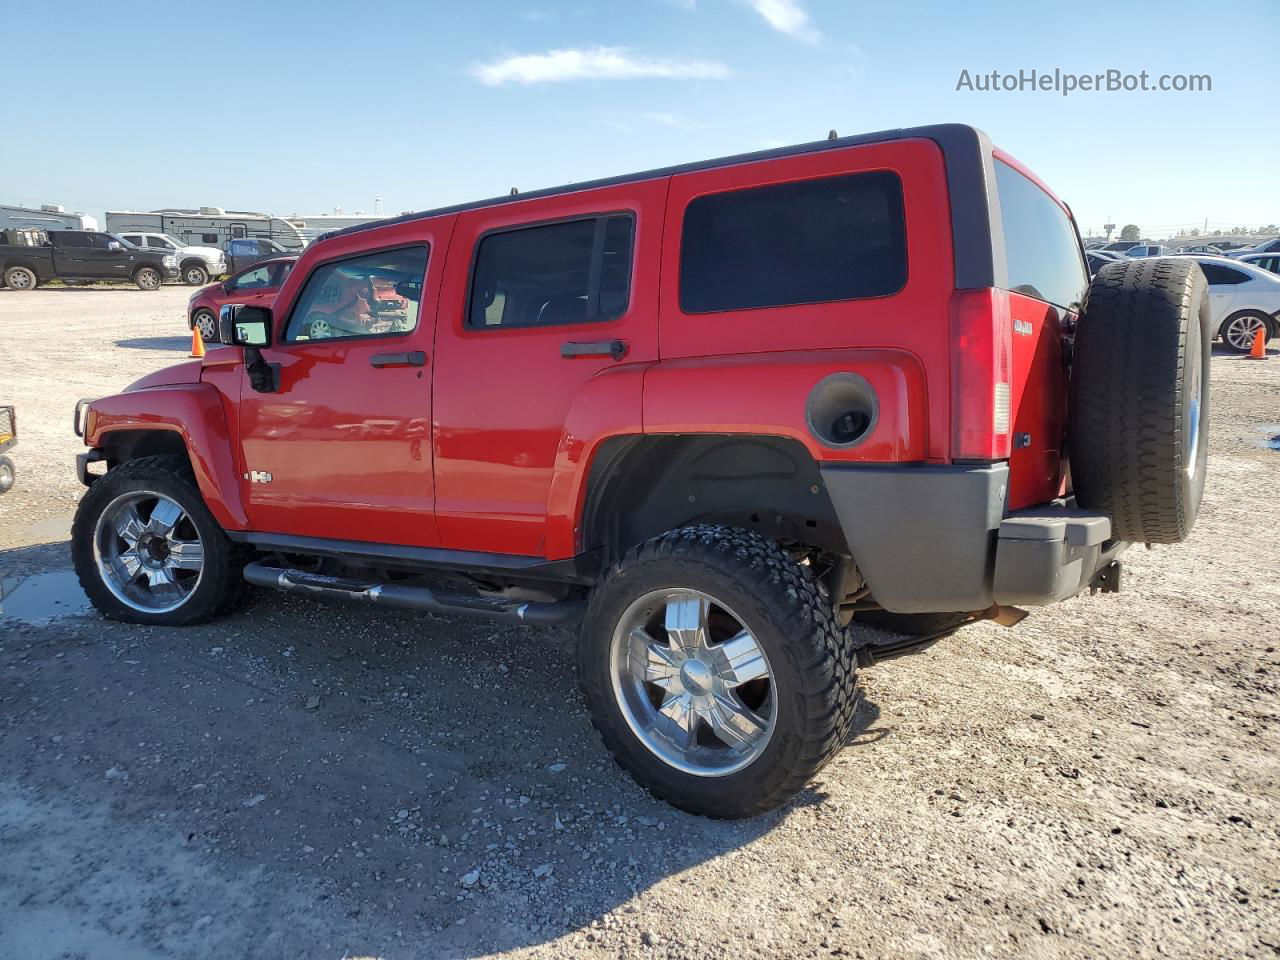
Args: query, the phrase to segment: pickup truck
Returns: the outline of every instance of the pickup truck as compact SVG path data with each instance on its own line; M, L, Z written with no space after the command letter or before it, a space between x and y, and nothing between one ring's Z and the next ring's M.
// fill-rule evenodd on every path
M267 238L255 237L245 237L229 240L226 246L229 272L235 273L262 260L295 254L297 252L288 250L276 241Z
M178 260L171 254L141 249L113 234L94 231L51 231L44 245L0 245L0 275L11 290L24 291L35 289L40 283L54 279L89 280L131 280L142 290L158 290L164 280L176 280L179 276Z

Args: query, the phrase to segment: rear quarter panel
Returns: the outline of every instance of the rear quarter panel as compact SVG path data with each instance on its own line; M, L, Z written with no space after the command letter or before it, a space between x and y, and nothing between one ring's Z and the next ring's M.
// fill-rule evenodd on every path
M897 393L881 405L888 416L883 428L903 433L862 445L856 458L947 460L949 456L949 302L954 286L951 220L943 155L933 140L907 139L690 172L672 177L663 246L659 347L662 364L646 380L646 429L668 430L675 422L755 423L761 433L771 419L790 429L803 424L803 395L799 381L811 377L810 386L832 369L829 365L781 362L787 367L785 391L799 394L771 415L757 397L775 387L767 356L802 351L894 350L896 359L884 368ZM878 298L698 314L683 313L679 296L681 242L686 208L693 199L710 193L880 169L896 173L902 179L908 262L907 284L897 294ZM756 364L709 363L706 375L728 394L714 398L712 390L696 390L695 359L760 354ZM688 376L691 402L681 405L673 379ZM887 408L906 398L923 406L900 414ZM870 370L885 362L886 354L864 360ZM671 375L662 372L668 361L684 361ZM825 459L846 459L822 448L815 453ZM857 354L845 353L840 360L854 363ZM715 400L704 416L697 406Z

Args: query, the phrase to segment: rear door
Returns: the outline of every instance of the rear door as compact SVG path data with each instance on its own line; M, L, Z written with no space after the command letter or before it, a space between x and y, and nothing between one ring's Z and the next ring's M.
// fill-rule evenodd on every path
M592 378L656 360L658 264L666 178L488 207L459 214L449 255L437 334L434 396L437 520L444 547L527 556L545 556L546 516L557 453L563 443L581 442L564 432L570 408Z

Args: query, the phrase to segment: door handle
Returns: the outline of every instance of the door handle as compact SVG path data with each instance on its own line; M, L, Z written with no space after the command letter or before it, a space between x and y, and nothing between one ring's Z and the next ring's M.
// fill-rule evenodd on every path
M422 350L402 353L375 354L370 357L370 362L373 367L378 368L403 366L422 367L426 365L426 354Z
M570 358L609 355L615 360L623 360L629 349L629 345L626 340L618 339L613 340L586 342L563 342L561 348L561 357Z

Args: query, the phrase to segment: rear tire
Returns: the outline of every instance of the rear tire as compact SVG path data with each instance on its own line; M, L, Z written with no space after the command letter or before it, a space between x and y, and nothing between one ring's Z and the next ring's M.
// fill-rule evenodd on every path
M798 793L844 744L856 706L855 657L819 588L787 553L755 532L706 524L677 529L633 548L609 572L592 593L578 648L578 676L595 727L618 763L655 796L689 812L719 818L745 818L779 806ZM700 626L671 632L671 623L684 623L672 607L703 611L695 620ZM688 636L706 638L690 646Z
M1220 326L1220 336L1225 346L1238 353L1246 354L1251 351L1254 338L1258 331L1262 333L1264 345L1272 339L1272 326L1270 317L1260 311L1244 310L1229 316Z
M16 479L16 470L12 460L6 456L0 456L0 494L6 493L13 488Z
M136 272L134 276L134 280L139 289L147 291L152 291L160 289L162 282L161 274L155 268L149 267L143 267Z
M182 457L156 456L130 461L114 468L93 483L80 501L72 526L72 559L80 584L95 607L108 619L151 625L184 625L207 621L235 607L246 592L242 574L246 552L228 539L205 505L188 464Z
M203 286L209 282L209 275L208 271L202 264L196 263L192 263L184 266L182 270L183 280L187 285L198 286Z
M16 266L6 269L4 276L5 285L10 289L17 291L35 290L39 283L38 279L34 271L26 267Z
M1206 476L1210 362L1209 309L1206 280L1198 264L1187 258L1163 258L1114 263L1098 271L1087 294L1075 340L1070 389L1069 426L1070 461L1075 494L1080 506L1108 514L1115 540L1171 544L1187 538L1197 517Z

